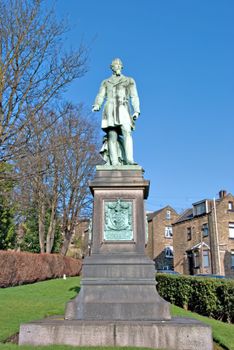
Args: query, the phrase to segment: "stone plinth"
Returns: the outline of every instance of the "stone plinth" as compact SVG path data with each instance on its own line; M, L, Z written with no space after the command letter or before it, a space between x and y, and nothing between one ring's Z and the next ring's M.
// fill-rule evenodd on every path
M168 320L171 318L169 310L169 304L162 299L158 294L155 287L154 268L154 264L144 256L139 254L131 253L127 255L116 254L103 256L95 254L85 260L83 267L83 277L81 283L81 290L75 300L70 301L67 305L65 316L66 319L93 320Z
M170 350L212 350L213 348L211 332L211 328L195 320L180 318L174 318L169 321L114 321L80 321L76 320L70 321L59 319L53 319L49 318L44 320L21 325L19 341L19 345L39 345L62 344L76 346L117 346L121 347L128 346L132 346L141 348L146 347L154 349L158 348Z
M154 263L144 255L145 245L145 236L146 216L144 208L144 200L148 195L149 182L144 179L142 168L138 166L128 166L123 169L98 167L94 180L89 184L94 197L92 255L84 260L82 271L81 291L75 300L70 301L67 305L65 319L94 320L167 320L171 318L168 303L159 296L156 290Z

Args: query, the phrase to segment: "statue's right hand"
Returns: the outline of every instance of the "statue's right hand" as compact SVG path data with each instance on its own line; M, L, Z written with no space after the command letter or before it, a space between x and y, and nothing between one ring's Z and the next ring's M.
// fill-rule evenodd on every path
M98 105L94 105L92 109L92 112L95 112L100 110L99 106Z

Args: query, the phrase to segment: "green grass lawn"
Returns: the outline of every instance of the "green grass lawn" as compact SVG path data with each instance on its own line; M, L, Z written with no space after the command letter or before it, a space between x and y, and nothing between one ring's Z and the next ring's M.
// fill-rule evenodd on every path
M21 323L43 318L52 315L64 314L64 308L67 301L75 296L79 290L79 277L73 277L65 280L61 279L52 280L33 284L4 289L0 289L0 343L18 331ZM181 309L172 305L172 314L175 316L192 317L204 322L212 326L213 334L215 341L224 346L230 350L234 350L234 326L210 319ZM0 345L0 350L18 350L17 345L8 343ZM67 350L73 347L65 346L49 346L45 349ZM113 348L95 347L91 350L112 349L118 350L123 349L131 350L136 349L131 347L127 348ZM34 347L26 346L20 346L21 350L31 349ZM85 347L79 347L79 350L85 350L91 348ZM37 350L44 349L46 347L36 347Z

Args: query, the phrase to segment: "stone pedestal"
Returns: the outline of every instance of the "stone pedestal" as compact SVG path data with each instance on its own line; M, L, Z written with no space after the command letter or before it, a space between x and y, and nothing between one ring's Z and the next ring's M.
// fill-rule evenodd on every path
M20 344L46 345L51 344L63 344L81 346L130 346L156 348L162 348L173 350L212 350L212 340L210 327L194 320L188 319L172 319L169 310L169 304L158 295L155 285L155 274L154 263L145 256L146 217L144 207L144 199L148 197L149 182L144 179L142 168L137 166L110 167L98 166L94 180L89 185L94 198L92 255L84 260L82 272L81 291L75 299L67 303L65 314L65 320L61 318L51 318L27 324L21 326L19 340Z
M171 319L168 303L159 296L155 287L155 272L154 263L144 255L146 230L146 216L144 208L144 199L148 197L149 182L143 179L142 170L139 166L128 166L124 170L121 168L112 170L102 167L97 170L95 180L89 185L94 196L93 225L93 234L92 255L84 260L82 271L81 291L75 300L68 303L65 315L65 319L94 320L167 320Z

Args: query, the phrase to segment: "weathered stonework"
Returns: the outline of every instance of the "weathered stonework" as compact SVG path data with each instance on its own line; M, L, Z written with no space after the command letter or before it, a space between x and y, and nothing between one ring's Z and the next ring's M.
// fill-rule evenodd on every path
M211 328L195 320L189 319L176 318L169 321L140 321L114 321L80 321L76 320L70 321L63 321L60 319L53 319L49 318L42 321L38 321L21 326L19 341L20 345L25 345L30 344L35 346L40 345L62 344L76 346L114 346L123 347L127 346L143 348L144 347L155 349L182 350L213 350Z

